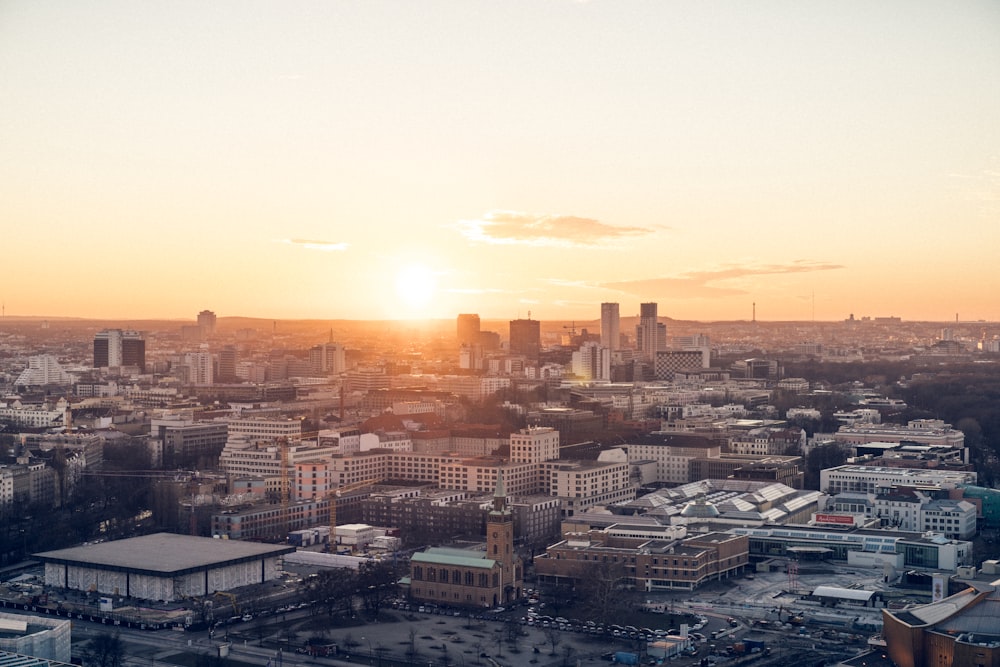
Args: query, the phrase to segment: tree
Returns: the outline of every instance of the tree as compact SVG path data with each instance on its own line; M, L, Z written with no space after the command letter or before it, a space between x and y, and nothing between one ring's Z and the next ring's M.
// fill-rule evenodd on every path
M373 617L377 617L381 609L395 597L397 584L399 577L395 567L390 562L380 561L368 561L361 564L358 573L358 589L367 612Z
M580 595L581 604L591 618L603 624L612 622L614 618L630 606L634 594L629 588L625 568L622 563L602 562L586 564L586 576L580 577L577 589Z
M302 587L303 593L307 600L323 608L330 617L339 614L349 615L353 610L355 595L358 589L359 580L357 575L354 571L347 568L331 568L320 572L307 578L303 583Z
M118 633L101 633L88 641L84 654L84 662L87 667L122 667L124 658L124 645Z
M561 636L557 628L553 627L544 628L544 634L550 646L550 655L556 655L556 647L560 644Z

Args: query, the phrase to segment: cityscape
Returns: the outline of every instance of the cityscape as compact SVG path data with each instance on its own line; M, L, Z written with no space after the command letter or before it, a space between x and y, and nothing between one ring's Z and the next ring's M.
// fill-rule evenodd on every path
M1 618L12 624L0 649L51 661L90 664L257 664L268 660L406 664L567 664L572 662L789 665L789 648L813 664L921 665L921 646L932 645L959 665L1000 653L1000 629L987 611L1000 603L1000 322L910 322L894 316L848 317L838 322L695 322L667 318L655 302L638 304L639 317L623 317L621 303L605 302L586 321L487 320L472 312L437 321L301 321L222 317L205 308L188 320L132 321L9 317L0 321L0 406Z
M1000 667L1000 85L1000 3L634 0L212 0L58 2L6 0L0 4L0 575L0 667L658 667Z

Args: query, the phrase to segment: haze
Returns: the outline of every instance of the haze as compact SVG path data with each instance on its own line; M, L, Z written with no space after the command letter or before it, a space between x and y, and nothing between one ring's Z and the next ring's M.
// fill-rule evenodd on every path
M657 301L662 315L689 320L749 319L755 302L757 319L839 320L851 314L926 320L998 320L996 252L1000 240L1000 6L996 2L688 2L620 0L463 1L72 3L12 0L0 5L0 243L4 251L0 295L6 315L84 316L98 318L186 317L206 303L222 316L293 318L450 318L463 311L496 318L591 319L601 301L622 302L622 316L636 313L641 301Z

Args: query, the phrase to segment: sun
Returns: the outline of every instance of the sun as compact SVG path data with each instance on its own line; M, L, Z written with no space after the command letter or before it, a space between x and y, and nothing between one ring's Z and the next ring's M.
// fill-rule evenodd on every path
M419 264L410 264L403 267L398 271L396 279L396 294L402 305L414 311L422 310L433 300L436 289L436 279L434 273L426 266Z

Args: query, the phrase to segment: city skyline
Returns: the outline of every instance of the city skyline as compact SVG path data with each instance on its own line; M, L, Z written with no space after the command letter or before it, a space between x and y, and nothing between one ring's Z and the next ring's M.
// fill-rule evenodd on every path
M178 3L157 7L110 1L84 6L14 0L0 8L0 82L8 102L0 108L0 195L6 280L0 290L5 315L120 320L189 318L206 304L221 316L290 319L453 319L458 313L477 313L485 320L601 320L601 303L620 303L622 319L637 316L640 303L658 302L660 317L687 321L834 321L864 316L940 322L1000 319L995 249L1000 239L1000 5L887 1L873 5L546 0L500 3L472 1L419 3Z

